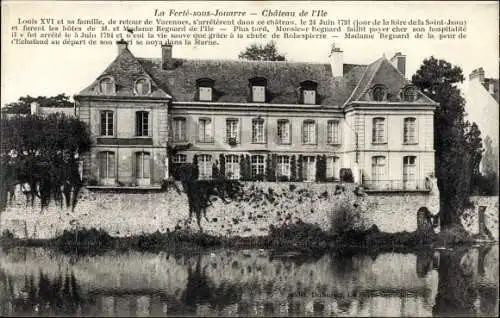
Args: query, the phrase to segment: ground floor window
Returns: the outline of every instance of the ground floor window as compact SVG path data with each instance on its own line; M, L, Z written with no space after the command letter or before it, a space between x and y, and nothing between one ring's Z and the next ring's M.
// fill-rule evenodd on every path
M288 156L282 155L284 156L277 156L277 163L276 168L277 166L276 172L278 177L286 176L286 177L290 178L290 157Z
M326 176L327 178L331 178L337 180L339 179L339 171L340 167L339 166L339 157L335 156L329 156L328 158L327 156L326 167Z
M387 159L383 156L376 156L372 157L372 182L376 185L381 182L385 180L386 160Z
M407 156L403 157L403 184L405 189L415 189L417 185L416 170L416 156Z
M212 157L211 155L201 154L203 155L198 155L198 163L199 175L199 179L211 179L212 177Z
M264 155L253 155L251 158L251 177L254 179L258 179L263 178L265 171Z
M98 154L99 168L99 177L101 184L106 185L110 185L115 183L116 174L115 169L115 153L110 151L103 151Z
M137 181L139 185L149 184L150 182L151 173L150 158L150 153L146 152L137 152L135 155L135 174Z
M239 156L237 155L227 155L225 159L225 177L228 179L236 180L240 178L240 171Z
M316 157L314 156L304 156L303 159L302 163L303 167L303 175L304 181L315 181L316 179Z

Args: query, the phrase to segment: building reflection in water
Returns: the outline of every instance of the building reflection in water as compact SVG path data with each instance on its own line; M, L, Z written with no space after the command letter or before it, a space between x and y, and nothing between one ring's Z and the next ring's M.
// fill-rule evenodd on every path
M450 251L423 250L413 254L388 253L376 255L352 254L334 254L308 260L272 256L264 257L257 252L220 251L215 257L207 254L170 258L152 254L131 253L124 256L106 256L100 259L88 258L87 262L59 255L56 262L50 255L42 263L54 262L55 273L36 267L40 255L19 257L3 252L0 268L0 315L117 316L213 315L238 316L337 315L356 316L374 316L471 315L494 316L498 309L498 246ZM100 276L86 268L95 262L103 274L122 271L126 264L133 263L137 276L131 280L134 284L125 286L121 280L107 280L105 285L94 278ZM149 262L155 268L167 267L180 278L167 281L180 286L167 286L161 282L163 276L151 277L151 267L141 265ZM133 275L134 272L123 272L119 275Z

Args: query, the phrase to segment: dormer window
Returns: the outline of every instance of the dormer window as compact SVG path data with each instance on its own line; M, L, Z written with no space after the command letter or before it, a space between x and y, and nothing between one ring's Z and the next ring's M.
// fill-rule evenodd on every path
M141 96L149 95L151 92L151 85L149 79L145 78L141 78L137 80L136 79L134 87L135 93L136 95Z
M115 84L113 78L109 77L104 77L99 81L99 85L100 93L103 94L107 95L111 95L115 94Z
M371 91L373 101L383 101L387 99L387 90L385 86L381 85L377 85L372 88L372 93Z
M250 100L253 102L262 102L262 103L266 101L266 91L267 81L265 78L261 77L256 77L249 80L251 89L250 94L251 92Z
M213 80L209 78L202 78L197 80L197 90L198 100L201 101L212 101L213 99L213 90L214 80Z
M414 86L409 86L403 89L403 101L408 102L413 102L416 100L417 96L417 92Z
M317 82L316 82L308 80L300 83L300 95L301 93L300 99L302 104L309 104L313 105L316 104L317 98Z

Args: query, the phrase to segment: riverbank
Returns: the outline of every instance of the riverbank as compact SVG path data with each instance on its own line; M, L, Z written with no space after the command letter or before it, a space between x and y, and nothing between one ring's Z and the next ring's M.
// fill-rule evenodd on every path
M224 248L239 249L244 248L285 250L308 254L336 250L397 251L401 252L417 250L421 248L431 248L452 247L458 245L470 245L487 242L491 242L470 234L464 231L445 231L438 233L427 233L409 232L389 233L381 232L375 225L364 231L351 231L340 234L334 234L324 231L316 225L300 222L279 227L270 227L268 236L233 236L229 237L217 236L197 231L179 230L163 233L158 232L124 237L111 236L105 230L89 229L82 229L66 231L61 235L50 239L29 239L17 238L7 231L0 238L0 245L5 248L14 247L42 247L54 249L66 253L98 254L110 250L122 251L126 250L143 251L196 251L211 248Z

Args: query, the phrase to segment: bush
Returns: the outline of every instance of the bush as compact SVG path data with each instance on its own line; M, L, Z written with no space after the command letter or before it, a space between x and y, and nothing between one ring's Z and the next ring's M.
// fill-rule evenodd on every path
M342 182L346 182L350 183L354 182L354 179L353 174L351 169L347 168L341 168L340 171L340 179Z
M346 201L341 201L335 208L331 210L329 217L330 223L330 227L332 234L341 235L362 229L363 221L360 210L353 206L350 202Z

